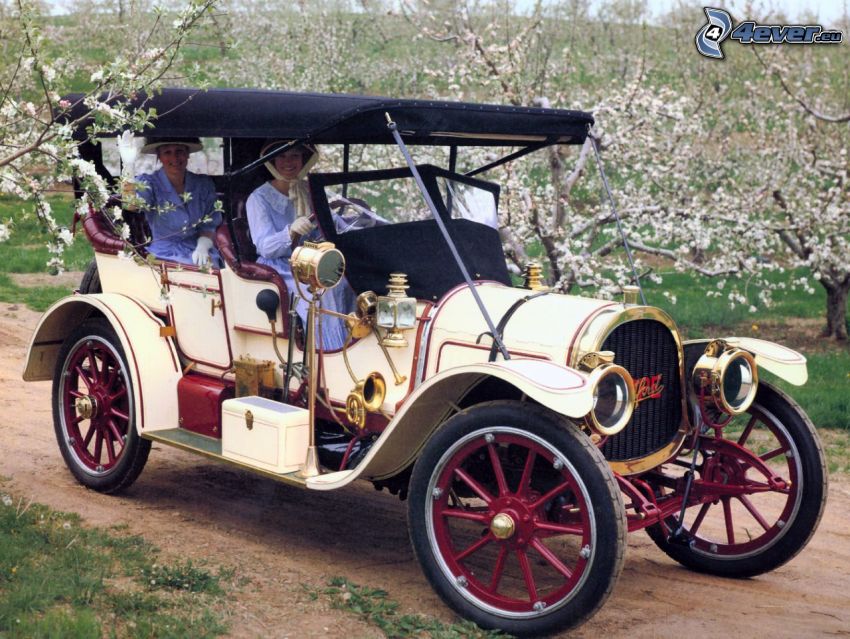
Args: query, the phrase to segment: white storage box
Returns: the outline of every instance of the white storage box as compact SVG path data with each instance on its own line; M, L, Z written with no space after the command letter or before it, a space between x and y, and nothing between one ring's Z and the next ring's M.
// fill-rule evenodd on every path
M309 414L307 410L256 396L250 396L226 400L222 405L222 456L280 474L297 471L304 463L309 442Z

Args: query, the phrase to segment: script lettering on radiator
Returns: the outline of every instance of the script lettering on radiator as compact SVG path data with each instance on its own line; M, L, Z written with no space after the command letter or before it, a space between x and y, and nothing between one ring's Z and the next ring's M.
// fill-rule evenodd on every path
M664 387L662 383L662 374L656 374L658 375L646 376L635 380L635 388L636 394L635 405L639 404L643 401L649 399L655 399L660 398Z

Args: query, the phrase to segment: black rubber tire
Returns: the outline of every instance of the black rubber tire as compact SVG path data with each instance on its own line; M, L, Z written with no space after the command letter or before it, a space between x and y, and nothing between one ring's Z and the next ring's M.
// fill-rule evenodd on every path
M796 486L802 490L795 499L792 514L787 520L775 521L769 531L748 539L749 543L763 537L766 545L737 554L728 550L721 541L714 553L700 547L706 544L692 540L690 544L671 543L661 526L647 527L647 532L656 544L669 556L684 566L696 571L727 577L744 578L766 573L788 562L804 548L816 530L824 510L828 491L827 483L828 479L822 448L813 425L801 408L783 392L767 383L761 382L753 405L743 417L761 414L781 428L794 452L793 456L785 459L796 460L795 471L798 477ZM671 519L666 525L671 528L677 523Z
M453 416L430 438L415 465L411 478L408 521L413 550L429 582L446 604L462 616L487 629L497 629L514 635L539 637L576 626L594 614L610 595L622 569L625 551L626 524L621 493L606 461L585 435L558 416L538 406L512 401L500 401L476 405ZM456 575L448 567L450 561L467 562L456 555L447 561L440 547L440 517L432 515L435 509L451 507L448 495L441 507L438 485L443 469L466 463L476 464L486 447L498 446L507 459L514 444L500 444L500 438L527 441L526 463L534 447L547 450L552 462L539 467L537 461L548 461L537 452L533 461L526 493L530 493L535 482L542 481L551 473L567 473L580 486L565 493L573 497L573 504L585 504L587 526L582 529L593 531L592 544L585 545L580 553L571 555L582 568L576 584L567 583L560 599L539 610L536 604L532 610L510 611L510 601L501 609L495 608L491 601L500 595L504 578L496 580L489 603L475 594L476 577L486 580L484 573L471 568ZM516 536L500 541L494 535L490 540L499 553L511 554L493 573L519 558L518 568L524 564L510 544L523 544L523 524L517 524ZM538 508L554 511L557 500L565 500L562 492ZM493 519L480 534L481 538L493 535ZM550 569L535 551L536 565ZM520 477L514 495L524 494ZM514 467L508 485L514 482L518 470ZM489 478L496 475L491 456ZM476 447L478 458L465 452ZM449 491L457 502L456 489ZM532 606L531 596L523 605ZM513 574L510 582L520 583ZM574 496L582 491L584 496L580 499ZM456 471L446 471L450 478ZM566 550L558 559L568 556Z
M127 360L120 342L109 322L103 318L91 318L76 327L65 340L58 354L53 383L52 399L55 433L60 450L67 466L76 479L86 487L105 493L117 493L129 487L138 477L145 465L151 448L151 442L140 437L135 426L135 394L130 379ZM111 467L102 471L91 467L94 462L90 460L88 465L81 459L85 453L76 449L66 423L66 408L64 404L64 382L71 377L65 374L73 361L72 356L90 342L110 355L114 363L118 361L121 372L108 388L126 391L126 400L122 400L122 406L128 416L123 429L116 425L117 429L125 431L123 445ZM90 419L88 431L94 427Z
M85 294L95 294L102 293L102 288L97 267L97 262L93 258L88 265L79 285L79 292Z

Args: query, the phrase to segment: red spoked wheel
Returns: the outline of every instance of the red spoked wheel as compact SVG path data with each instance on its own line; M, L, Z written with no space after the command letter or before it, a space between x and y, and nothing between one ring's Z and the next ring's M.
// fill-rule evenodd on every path
M715 574L738 577L752 576L769 571L788 561L804 547L816 529L825 505L827 476L820 444L811 422L797 405L777 389L762 382L754 403L746 413L738 416L722 429L720 438L711 433L703 436L690 503L685 517L683 541L672 541L660 526L648 529L652 538L666 553L687 567ZM671 518L665 523L669 531L678 528L678 522ZM690 466L690 459L683 457L674 464L681 467Z
M537 408L510 402L498 402L475 407L453 417L431 440L416 465L411 481L410 528L414 549L426 575L442 598L462 615L485 627L501 629L516 635L538 635L576 625L592 614L611 592L622 565L625 531L622 502L608 467L595 447L580 433Z
M140 438L136 432L134 394L123 350L111 326L104 320L88 320L72 332L63 345L59 355L53 389L54 424L58 443L67 465L76 478L86 486L104 492L115 492L129 486L137 477L146 462L151 443Z

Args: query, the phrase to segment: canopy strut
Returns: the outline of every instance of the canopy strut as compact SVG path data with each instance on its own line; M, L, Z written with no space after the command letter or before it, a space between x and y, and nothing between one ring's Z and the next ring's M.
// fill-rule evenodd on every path
M447 243L458 266L487 324L494 341L505 360L509 360L510 356L492 319L484 306L476 288L438 211L400 135L396 124L387 112L386 115L388 127L404 157L419 188L444 238Z

